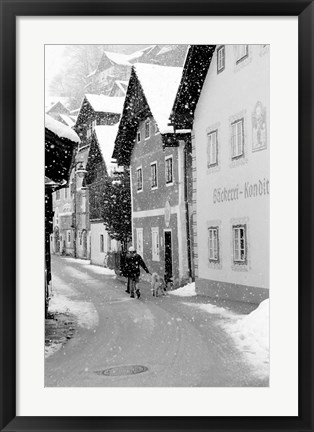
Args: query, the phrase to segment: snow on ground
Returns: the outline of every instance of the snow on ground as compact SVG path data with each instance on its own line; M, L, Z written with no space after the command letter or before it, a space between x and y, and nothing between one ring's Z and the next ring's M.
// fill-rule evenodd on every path
M90 265L90 260L76 258L68 257L64 257L63 259L73 263L81 264L86 265Z
M115 276L116 276L115 271L107 268L106 267L102 267L93 265L92 264L89 268L95 273L102 275Z
M90 264L90 260L79 259L75 258L67 257L64 259L70 262L80 264L84 267L88 267L87 268L95 273L102 275L114 276L116 275L114 271L109 269L108 268Z
M208 313L217 315L220 319L218 322L219 324L233 340L236 346L245 357L248 362L253 368L257 376L261 378L265 378L269 377L269 300L264 300L254 311L247 315L238 315L224 308L209 304L184 303L187 305L201 309Z
M261 378L269 376L269 300L265 300L260 304L258 308L249 314L242 317L233 322L226 323L223 327L233 338L236 344L241 351L244 352L246 357L253 366L257 373Z
M178 296L187 297L196 296L195 286L195 282L191 283L190 283L182 287L175 290L169 291L168 292L169 294Z
M45 358L47 358L49 357L56 352L62 347L62 343L52 343L48 345L45 345Z
M76 300L71 296L76 295L75 291L67 286L61 279L56 276L53 276L53 282L52 297L49 304L49 311L53 313L55 312L64 313L69 313L75 315L78 325L83 328L89 329L93 329L98 325L99 321L99 317L94 305L89 302Z

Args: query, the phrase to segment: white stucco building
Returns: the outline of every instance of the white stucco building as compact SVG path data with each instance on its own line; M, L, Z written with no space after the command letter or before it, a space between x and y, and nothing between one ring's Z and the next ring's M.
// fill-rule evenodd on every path
M188 54L183 77L174 107L172 120L177 128L191 128L193 164L193 243L197 292L212 296L257 303L269 296L269 250L270 228L269 223L270 171L269 132L270 90L269 45L218 45L216 46L192 46ZM192 87L197 71L200 71L199 90Z

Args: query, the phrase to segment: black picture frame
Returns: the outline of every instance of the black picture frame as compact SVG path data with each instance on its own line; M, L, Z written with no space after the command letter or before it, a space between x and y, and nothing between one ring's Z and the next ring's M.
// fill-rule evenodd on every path
M0 189L0 274L1 280L0 303L1 342L0 355L0 431L70 431L151 430L158 431L191 430L232 431L236 430L283 431L313 431L313 323L312 319L314 311L313 304L313 176L313 59L314 45L313 16L314 7L312 1L304 0L247 0L180 0L131 1L125 0L108 1L104 0L79 1L71 0L60 1L0 0L1 64L1 97ZM295 417L77 417L20 417L16 415L16 291L16 195L16 131L15 126L16 104L16 16L74 16L114 15L137 16L153 15L166 16L197 16L201 15L240 16L298 16L299 74L299 183L298 187L299 195L299 346L299 415Z

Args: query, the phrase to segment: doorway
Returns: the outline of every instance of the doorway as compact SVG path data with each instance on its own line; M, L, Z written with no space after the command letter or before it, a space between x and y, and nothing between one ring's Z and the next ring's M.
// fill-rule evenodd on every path
M60 249L60 244L59 233L59 229L57 225L54 230L54 253L59 253Z
M165 231L164 233L165 247L165 282L168 283L171 279L173 275L172 272L172 235L171 231Z
M83 258L87 258L87 231L85 230L83 230L82 234L83 250Z

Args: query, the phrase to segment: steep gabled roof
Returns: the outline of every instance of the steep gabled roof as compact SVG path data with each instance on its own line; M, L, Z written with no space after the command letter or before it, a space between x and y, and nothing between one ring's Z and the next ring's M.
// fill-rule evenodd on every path
M70 112L68 108L66 108L64 104L59 100L57 102L53 103L50 107L46 109L46 114L50 114L52 112L62 113L66 113L69 114Z
M106 165L107 169L113 164L112 159L112 155L114 147L115 140L118 132L119 124L113 125L105 125L95 126L94 133L96 137L98 144L100 150L103 158Z
M192 128L194 113L212 58L216 45L191 45L188 51L185 62L182 76L179 88L174 102L170 119L172 124L178 129L188 129Z
M117 159L119 164L128 164L133 148L137 129L140 122L148 116L153 116L157 124L162 137L165 142L174 131L172 126L168 127L168 120L178 87L182 71L182 68L160 66L149 64L137 64L133 66L125 100L123 111L116 140L113 154L113 158Z
M134 65L134 69L144 93L148 105L161 134L169 133L173 133L173 127L168 126L168 121L178 88L182 74L182 68L176 67L171 67L139 63Z

